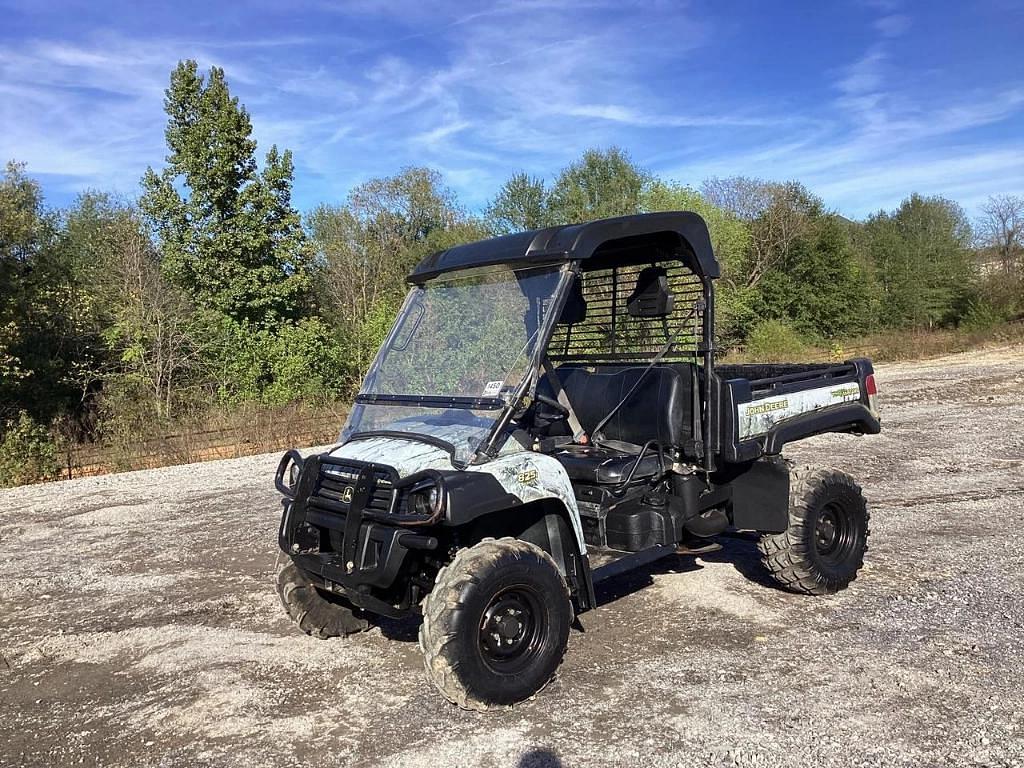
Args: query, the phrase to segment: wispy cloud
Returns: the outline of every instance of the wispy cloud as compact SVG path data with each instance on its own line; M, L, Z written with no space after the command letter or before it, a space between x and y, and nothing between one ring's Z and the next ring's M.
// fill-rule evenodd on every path
M549 175L588 147L619 144L652 170L696 184L705 175L742 174L801 179L849 214L858 216L914 190L980 195L983 167L995 191L1024 191L1024 174L1013 156L1024 156L1024 73L1018 60L951 88L947 82L970 62L917 61L915 52L942 45L914 16L916 8L882 0L860 6L860 28L845 27L849 45L817 50L816 71L794 65L789 43L761 32L774 11L740 26L725 16L674 3L612 0L502 0L480 9L452 0L301 0L285 9L266 0L245 7L204 8L206 23L190 22L189 8L147 24L145 13L99 5L86 21L58 24L61 11L30 4L9 11L18 32L0 33L0 156L26 160L58 200L88 185L134 192L145 165L159 165L164 155L162 99L170 70L182 57L225 68L232 88L250 110L261 149L273 143L294 149L297 166L296 197L301 206L341 198L354 183L416 163L440 168L468 205L478 207L513 170ZM822 32L808 27L794 33L809 40Z

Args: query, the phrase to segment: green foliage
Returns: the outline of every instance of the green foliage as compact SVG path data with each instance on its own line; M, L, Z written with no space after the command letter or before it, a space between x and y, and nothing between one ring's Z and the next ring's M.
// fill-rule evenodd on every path
M6 425L0 443L0 486L7 487L55 479L59 476L61 468L55 443L46 429L33 420L30 415L22 411L16 419Z
M24 322L29 311L35 287L29 285L34 262L38 259L43 226L42 215L42 198L39 185L24 175L24 166L12 162L7 165L0 187L0 402L11 402L17 399L17 383L32 375L30 364L23 358L26 352Z
M88 363L83 347L87 347L89 332L82 325L74 277L63 262L58 218L44 210L41 190L36 182L26 177L22 166L10 162L0 183L0 421L14 419L22 409L41 422L48 422L63 409L73 408L81 394L70 373L74 366Z
M822 338L831 338L864 330L869 323L870 299L867 278L856 259L848 232L836 216L819 214L810 217L803 227L803 234L791 242L779 268L767 273L759 284L763 312L766 316L787 319L805 334Z
M719 347L726 350L742 345L752 329L764 316L762 296L759 290L723 280L716 285L715 306L715 323L716 341Z
M547 225L549 221L547 206L547 193L543 180L521 172L514 174L504 183L493 200L487 206L484 217L490 232L494 235L503 235L515 232L539 229Z
M866 249L875 266L880 288L880 313L882 323L889 327L930 327L955 323L965 309L975 278L970 249L971 229L962 210L957 204L939 197L923 197L914 193L892 214L881 212L870 218L865 225Z
M405 290L405 276L429 253L489 236L484 224L465 215L437 172L422 168L407 168L396 176L371 180L354 189L342 207L318 206L307 218L307 226L315 253L317 300L346 351L346 381L355 389L391 326Z
M58 424L62 440L98 440L118 447L129 467L139 441L219 407L256 409L301 401L320 403L352 396L390 328L406 292L406 274L428 254L492 235L646 211L691 210L705 218L723 274L716 286L716 329L720 348L746 348L747 357L765 361L806 358L813 342L839 349L839 339L870 331L900 337L914 329L958 325L965 339L1024 315L1022 200L1012 197L991 197L978 224L977 249L963 210L946 199L912 195L895 211L878 213L862 224L842 219L799 183L744 178L710 179L697 188L652 177L618 148L588 150L548 182L525 173L511 175L478 218L465 212L438 172L418 166L360 184L339 204L317 206L301 221L291 202L292 155L272 147L259 167L249 114L230 93L222 69L200 75L195 62L183 62L173 71L166 99L168 153L164 170L146 172L139 206L96 192L85 193L65 211L47 211L39 185L18 164L8 164L0 184L0 480L5 483L53 476L57 451L43 424ZM514 291L465 305L454 298L431 317L416 353L433 358L418 375L424 389L490 377L495 361L505 361L525 307ZM460 373L442 363L448 353L469 366Z
M200 305L216 310L239 323L264 328L300 317L309 291L308 253L300 217L291 205L292 159L289 151L280 154L275 146L267 153L262 173L257 169L251 123L247 111L231 96L222 69L212 67L208 79L199 74L194 60L180 63L172 74L164 105L169 118L165 136L170 150L166 168L159 174L149 168L143 180L144 193L140 205L157 234L165 274L177 285L189 292Z
M977 284L971 301L968 305L967 313L971 314L971 307L979 304L989 307L994 314L1005 320L1013 320L1024 317L1024 275L1010 274L1000 271L993 271L980 279Z
M769 362L798 361L807 356L810 346L804 337L790 324L781 320L766 320L753 327L746 341L745 356L752 362Z
M343 350L324 322L318 318L307 318L293 323L286 323L274 332L266 329L245 328L228 319L222 321L219 349L223 355L217 362L218 397L223 403L234 404L256 402L272 406L298 401L318 403L336 400L345 392L347 368Z
M968 331L982 331L990 329L1004 322L1009 319L1003 311L991 301L981 297L972 299L968 302L966 310L960 320L959 327Z
M556 224L576 223L597 219L639 213L642 207L643 191L650 178L649 174L636 166L624 151L616 147L605 150L588 149L580 159L562 170L555 181L547 200L548 220Z

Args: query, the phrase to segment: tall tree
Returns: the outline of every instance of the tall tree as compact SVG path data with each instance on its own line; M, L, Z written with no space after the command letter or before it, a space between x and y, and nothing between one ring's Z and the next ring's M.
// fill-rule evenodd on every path
M22 165L9 163L0 182L0 428L23 410L43 424L78 401L76 390L69 374L72 368L84 355L83 330L77 322L79 315L72 305L73 283L60 249L58 217L44 209L42 194L38 183L26 176Z
M24 165L8 162L0 186L0 375L2 402L9 403L14 402L14 382L25 378L31 373L23 358L23 321L31 298L26 290L33 263L38 258L42 233L42 195L38 184L24 175Z
M626 152L616 147L605 150L591 149L586 151L581 158L562 170L553 185L548 200L549 219L552 223L561 224L576 223L590 220L637 213L641 211L643 190L650 180L650 175L635 165Z
M542 179L521 172L512 175L502 186L495 197L487 206L484 217L491 232L495 235L502 235L517 232L538 229L548 224L547 193Z
M801 236L793 240L776 268L765 274L758 287L763 313L769 317L789 321L804 334L813 337L835 338L840 335L864 330L871 322L871 284L855 253L848 228L836 214L818 212L808 218Z
M751 229L751 237L743 273L745 287L754 288L771 272L782 264L790 250L799 239L808 236L810 219L821 214L823 207L822 201L797 182L777 183L743 177L724 179L708 179L701 190L712 203L748 222Z
M971 261L971 229L963 210L955 203L940 197L925 197L914 193L893 213L881 212L869 218L865 225L868 252L873 260L881 292L881 314L883 323L892 327L929 327L956 321L964 310L976 276Z
M267 154L262 172L258 171L250 115L229 92L223 69L212 68L207 79L198 73L196 61L181 62L172 73L165 100L168 123L165 134L170 153L160 174L149 168L144 177L141 207L157 233L164 274L191 294L200 305L215 310L240 323L266 328L300 317L310 284L306 271L308 255L299 215L290 202L293 167L290 151L279 153L275 145Z

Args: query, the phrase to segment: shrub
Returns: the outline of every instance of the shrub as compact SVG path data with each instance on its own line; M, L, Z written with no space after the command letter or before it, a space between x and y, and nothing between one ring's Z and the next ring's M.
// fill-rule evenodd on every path
M297 401L320 403L336 400L344 390L348 372L346 356L342 347L319 318L307 318L294 323L286 323L274 330L256 329L226 321L222 327L223 340L219 360L215 362L218 370L220 400L226 404L259 403L270 406L278 406Z
M139 443L160 431L167 424L160 414L160 404L154 396L152 390L142 378L128 373L107 378L97 402L98 421L96 434L110 450L117 470L135 469Z
M0 486L9 487L55 479L59 476L61 469L56 446L51 436L46 429L33 420L27 413L21 412L17 420L10 422L6 427L3 438L0 442Z
M991 302L983 298L976 298L969 302L967 309L960 322L960 328L969 331L980 331L990 329L1006 321L1008 315Z
M794 361L806 358L811 351L811 345L789 324L780 320L766 320L756 325L751 331L746 341L745 356L749 361L762 363Z

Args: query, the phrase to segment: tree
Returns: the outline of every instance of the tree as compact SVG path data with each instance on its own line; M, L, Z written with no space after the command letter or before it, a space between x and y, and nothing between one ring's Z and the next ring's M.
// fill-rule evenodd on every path
M763 315L789 322L805 336L830 339L848 333L864 330L871 322L871 296L870 283L856 256L847 227L837 215L822 212L810 217L806 224L804 234L793 241L776 269L764 275L758 287Z
M709 179L703 186L704 195L714 204L750 223L751 238L745 265L743 281L747 288L754 288L768 274L782 263L795 242L809 233L809 220L823 211L823 203L798 182L776 183L742 177L727 179Z
M163 271L174 283L190 293L199 305L216 310L237 322L263 328L301 317L309 288L307 269L308 254L300 218L291 204L292 162L291 152L279 153L275 145L267 153L263 172L258 172L249 114L230 93L222 69L213 67L207 79L198 74L196 61L181 62L172 73L165 100L168 123L165 135L170 152L165 169L159 174L149 168L144 177L141 207L158 236Z
M709 203L745 221L752 221L762 215L771 202L773 184L764 180L740 176L726 178L712 177L702 183L700 193Z
M1006 276L1014 276L1021 270L1021 263L1024 259L1024 198L1010 195L990 196L982 208L983 215L978 225L978 232L980 243L983 247L990 250L997 258Z
M589 149L579 159L561 171L552 188L548 199L549 221L555 224L577 223L597 219L637 213L641 211L643 190L650 180L649 174L636 166L624 151L616 147L605 150Z
M390 326L405 290L405 277L422 258L431 252L488 236L482 224L467 217L457 204L453 193L445 187L439 173L425 168L407 168L396 176L373 179L353 189L343 207L319 206L307 217L306 224L316 256L319 299L348 350L350 383L357 384Z
M547 210L547 192L542 179L521 172L513 175L504 183L493 200L487 206L484 217L490 231L495 235L503 235L515 232L539 229L547 225L549 220Z
M69 381L69 371L83 355L82 330L71 302L72 278L62 259L59 238L59 222L56 216L44 210L42 194L38 183L26 176L23 165L9 163L0 184L0 427L24 410L36 421L46 424L56 415L72 406L77 400L76 387Z
M30 373L23 358L24 327L23 323L30 298L27 284L39 251L42 234L42 196L38 184L24 176L24 165L8 162L0 187L0 394L2 403L13 403L16 399L14 382L25 379ZM0 416L16 416L16 411L12 410Z
M893 213L881 212L869 218L865 225L866 247L873 262L881 292L881 317L883 324L892 327L928 327L956 322L966 309L976 275L972 269L970 245L972 238L971 228L962 209L955 203L940 197L925 197L914 193Z
M111 399L114 389L130 390L133 409L144 422L171 418L186 389L198 385L204 365L204 355L212 345L210 330L184 291L171 284L161 273L159 257L138 209L101 193L85 193L65 215L64 235L65 249L84 293L89 296L108 355L101 368L82 378L102 379L104 397Z

